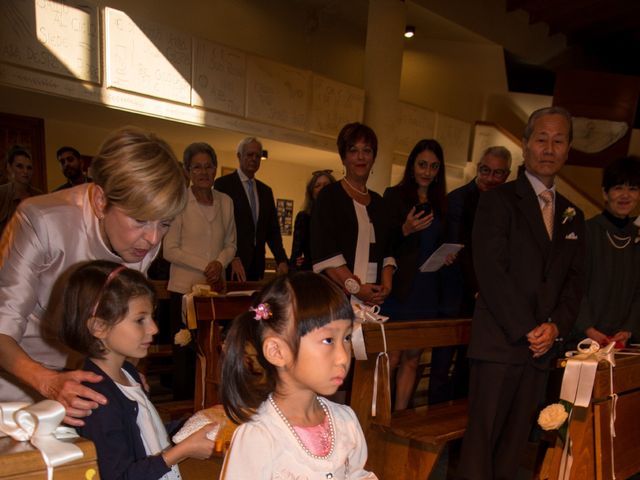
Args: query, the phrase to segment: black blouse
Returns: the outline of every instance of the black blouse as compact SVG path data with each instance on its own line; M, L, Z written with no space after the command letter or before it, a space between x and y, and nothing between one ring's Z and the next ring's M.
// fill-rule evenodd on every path
M358 223L353 199L346 192L339 181L325 187L319 194L312 211L311 232L311 252L314 270L321 271L328 267L336 267L345 262L348 268L353 272L355 259L358 234ZM380 283L384 258L392 257L389 226L389 216L381 196L375 192L369 190L371 200L366 209L375 234L375 243L370 243L369 254L369 263L377 263L377 276L376 283ZM340 262L342 255L344 262Z

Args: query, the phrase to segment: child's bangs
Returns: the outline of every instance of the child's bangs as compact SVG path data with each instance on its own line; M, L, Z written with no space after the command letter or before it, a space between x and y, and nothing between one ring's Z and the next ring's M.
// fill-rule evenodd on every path
M300 337L335 320L354 320L354 315L352 307L346 295L335 285L329 280L319 275L315 275L306 277L303 288L296 288L295 282L291 282L295 293L297 329Z

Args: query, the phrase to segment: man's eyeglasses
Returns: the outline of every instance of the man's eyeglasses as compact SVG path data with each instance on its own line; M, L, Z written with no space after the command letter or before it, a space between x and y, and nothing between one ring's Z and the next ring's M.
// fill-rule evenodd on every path
M326 169L322 170L317 170L312 172L312 175L318 175L325 174L329 175L332 174L333 170L329 169Z
M492 169L484 165L480 165L478 168L478 173L483 176L494 176L498 178L503 178L509 175L510 171L509 169Z

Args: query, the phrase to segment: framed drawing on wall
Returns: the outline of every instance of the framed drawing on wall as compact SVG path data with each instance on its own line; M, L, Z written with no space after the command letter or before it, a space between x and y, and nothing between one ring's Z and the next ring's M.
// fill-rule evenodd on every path
M288 235L288 236L292 235L293 200L283 199L277 199L276 202L278 219L282 236Z

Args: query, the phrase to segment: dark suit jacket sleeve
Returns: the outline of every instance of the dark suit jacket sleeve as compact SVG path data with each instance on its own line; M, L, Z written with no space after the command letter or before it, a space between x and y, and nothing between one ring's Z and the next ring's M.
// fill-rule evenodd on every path
M523 337L537 326L532 306L517 287L519 281L510 274L510 256L515 253L511 251L510 228L511 217L514 213L506 198L498 191L494 190L481 195L475 218L473 233L473 254L474 266L483 302L489 309L493 318L507 335L509 342L514 343Z
M282 239L275 202L271 187L267 187L265 197L269 203L269 210L271 213L268 220L266 235L266 241L270 249L274 256L277 265L278 264L283 262L288 263L287 256L284 249Z
M463 241L462 236L462 228L464 204L464 197L461 190L457 189L449 194L447 198L447 211L446 234L445 233L446 242L455 243L460 243Z

